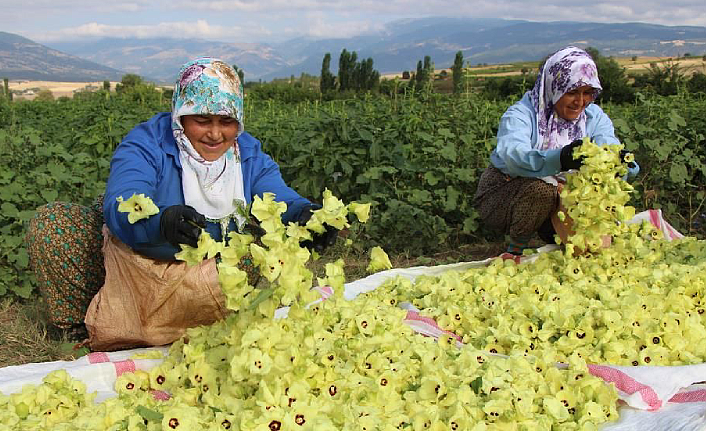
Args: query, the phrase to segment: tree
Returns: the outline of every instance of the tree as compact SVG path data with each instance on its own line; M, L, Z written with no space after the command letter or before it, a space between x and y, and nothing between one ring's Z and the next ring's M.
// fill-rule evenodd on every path
M404 70L402 74L402 79L408 80L410 79L410 75L409 71Z
M424 65L423 69L425 74L424 81L424 83L428 83L433 76L434 68L432 61L431 63L431 57L427 55L427 56L424 57Z
M111 85L109 80L104 80L103 83L103 90L107 91L111 91L110 90Z
M462 89L463 67L463 53L459 50L456 54L454 62L452 69L453 83L453 93L457 94L461 93Z
M35 100L40 101L49 101L54 100L54 96L50 89L41 89L37 94L35 98Z
M235 71L238 75L239 78L242 85L244 85L245 81L244 80L244 70L238 67L237 65L233 64L232 66Z
M430 82L432 75L433 77L434 67L432 62L430 56L425 56L424 62L418 61L417 65L417 69L415 77L415 85L416 89L421 89Z
M4 86L4 92L7 99L7 100L12 101L13 99L13 95L9 88L9 79L7 78L3 78Z
M678 63L671 60L660 66L656 63L650 63L650 67L646 73L635 77L634 86L638 88L647 88L662 96L674 95L678 93L678 88L687 81Z
M334 75L330 71L330 67L331 57L330 53L326 53L323 59L322 64L322 68L320 80L320 90L322 94L335 89L335 79Z
M339 69L338 73L339 79L339 91L345 91L353 88L354 84L354 76L357 59L357 52L349 52L344 48L339 57Z
M620 66L613 58L607 58L601 55L597 49L589 47L585 49L592 57L596 65L600 81L603 89L599 97L604 100L610 100L617 103L633 102L635 98L635 92L628 82L628 78L625 72L625 68Z
M699 72L695 72L687 82L687 88L689 92L695 93L697 92L706 93L706 74Z
M421 88L423 84L424 80L424 74L423 65L421 60L419 60L417 64L416 72L415 77L415 85L417 88Z
M122 78L120 83L116 84L116 92L120 93L128 89L137 87L143 84L143 80L139 75L135 74L125 74Z

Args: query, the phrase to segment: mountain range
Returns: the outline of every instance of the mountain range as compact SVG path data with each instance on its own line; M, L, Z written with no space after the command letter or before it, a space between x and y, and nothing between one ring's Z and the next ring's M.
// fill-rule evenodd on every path
M465 60L471 64L536 61L555 50L571 44L598 49L605 56L648 56L675 57L687 54L700 56L706 54L706 27L682 26L668 26L640 23L624 23L534 22L517 20L434 17L393 21L380 31L343 39L325 39L299 38L276 44L228 42L187 39L106 39L78 42L54 42L44 46L17 35L0 32L0 77L53 80L113 80L125 73L134 73L159 83L172 83L181 65L191 59L205 55L217 57L244 70L246 80L268 80L306 73L319 76L323 57L327 52L332 54L331 70L336 74L339 54L343 48L357 52L358 59L373 57L375 68L383 74L416 69L417 62L429 55L437 68L450 67L457 51L462 51Z
M12 33L0 32L0 77L12 79L59 81L64 81L68 82L75 81L81 82L85 81L120 80L124 72L45 46L23 37Z

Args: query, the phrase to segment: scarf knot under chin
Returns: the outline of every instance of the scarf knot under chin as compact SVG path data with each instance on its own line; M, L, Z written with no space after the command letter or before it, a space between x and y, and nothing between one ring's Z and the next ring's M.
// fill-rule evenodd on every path
M184 65L176 82L172 102L172 131L177 144L182 170L182 186L185 204L191 206L206 217L209 221L220 223L224 238L230 220L235 220L239 230L245 222L245 200L240 154L237 141L221 157L214 161L207 161L197 152L186 135L180 118L185 115L223 115L236 119L239 125L239 136L243 129L243 89L237 74L233 69L222 61L210 58L200 58Z

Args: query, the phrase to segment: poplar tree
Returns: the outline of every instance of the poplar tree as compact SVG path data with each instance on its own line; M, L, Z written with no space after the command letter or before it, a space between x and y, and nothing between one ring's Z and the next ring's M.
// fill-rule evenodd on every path
M452 69L453 85L453 93L457 94L461 93L462 89L463 65L463 56L462 51L459 50L456 54L454 62Z
M322 63L322 67L320 81L320 90L322 94L335 88L335 78L330 71L330 67L331 57L330 53L326 53L323 59Z

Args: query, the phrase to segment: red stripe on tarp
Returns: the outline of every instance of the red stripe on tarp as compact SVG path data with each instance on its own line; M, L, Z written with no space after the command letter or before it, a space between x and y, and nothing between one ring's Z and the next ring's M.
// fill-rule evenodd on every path
M668 402L677 403L702 402L706 402L706 389L698 389L700 390L687 391L678 393L673 396Z
M126 372L133 372L137 369L133 360L128 359L128 360L114 362L113 364L115 367L116 372L116 376L120 377L119 376Z
M405 320L409 320L421 322L430 326L439 331L452 336L458 340L458 341L462 341L462 337L452 332L441 329L435 321L434 319L428 317L422 316L417 312L412 311L408 311Z
M659 215L659 211L652 209L651 210L647 210L649 211L650 221L653 226L658 229L661 230L662 226L661 225L661 219Z
M106 352L92 352L87 354L88 363L93 364L109 362L110 362L110 360Z
M659 409L663 404L656 393L652 388L637 381L625 373L617 369L608 366L594 365L589 364L588 369L591 374L602 379L607 382L614 382L617 389L629 395L639 393L642 399L648 406L648 411L653 411Z
M164 401L168 400L171 398L170 394L164 391L158 390L151 390L150 392L153 397L155 400Z
M320 286L315 288L318 291L322 294L323 299L327 299L329 297L333 294L333 288L330 286Z
M511 260L515 262L516 264L520 264L522 262L522 258L523 256L513 254L508 252L504 252L497 257L500 258L504 260Z

